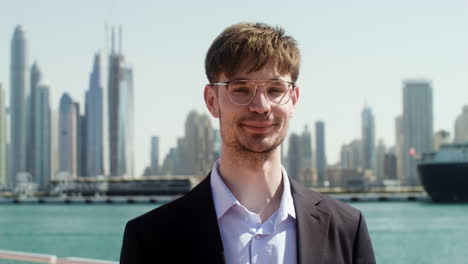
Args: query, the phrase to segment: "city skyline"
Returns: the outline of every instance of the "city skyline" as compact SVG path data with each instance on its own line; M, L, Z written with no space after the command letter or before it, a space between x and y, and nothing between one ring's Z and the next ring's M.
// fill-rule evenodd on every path
M467 3L456 1L442 6L434 2L415 1L410 3L399 1L378 4L367 1L337 4L296 2L303 8L294 8L295 17L279 16L282 11L252 2L248 11L234 6L232 11L242 10L241 15L232 16L222 11L226 6L213 7L213 3L189 3L181 9L168 3L161 7L148 1L136 6L121 2L108 2L98 3L84 2L68 5L55 1L47 1L40 4L31 2L26 10L18 3L8 3L1 14L0 45L0 81L6 93L6 104L10 104L9 57L9 42L16 24L23 24L28 35L29 62L37 61L50 85L50 100L53 110L57 111L58 101L63 92L69 92L73 98L83 106L85 91L88 87L89 63L96 50L106 51L105 24L121 24L124 32L124 53L135 70L135 174L140 175L149 163L150 137L158 134L160 138L160 157L164 156L183 133L183 124L187 113L193 109L206 113L202 95L203 86L207 83L203 68L204 55L214 37L226 26L241 21L260 21L283 26L287 32L298 40L303 56L303 65L299 79L302 94L289 131L299 133L306 123L311 128L316 120L324 120L327 128L326 155L331 164L338 162L340 145L359 137L361 124L359 114L365 102L373 109L376 122L376 140L383 138L387 146L394 145L394 119L402 113L402 88L404 79L423 77L432 81L434 92L434 132L443 129L453 134L454 121L467 101L462 94L468 85L464 73L468 67L468 38L459 33L467 19L462 10L468 10ZM42 19L48 8L54 11L47 20ZM173 19L178 20L168 25L165 20ZM218 126L217 121L212 119L214 126ZM214 18L219 22L210 23Z

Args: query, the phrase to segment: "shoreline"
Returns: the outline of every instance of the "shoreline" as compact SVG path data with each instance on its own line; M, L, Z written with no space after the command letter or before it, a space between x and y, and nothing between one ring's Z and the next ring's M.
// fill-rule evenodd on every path
M175 200L182 195L165 195L163 196L109 196L87 197L74 196L70 197L32 197L10 198L0 197L0 205L5 204L163 204ZM396 193L388 194L356 193L349 194L329 194L330 197L343 202L431 202L430 198L426 193L416 194L402 194Z

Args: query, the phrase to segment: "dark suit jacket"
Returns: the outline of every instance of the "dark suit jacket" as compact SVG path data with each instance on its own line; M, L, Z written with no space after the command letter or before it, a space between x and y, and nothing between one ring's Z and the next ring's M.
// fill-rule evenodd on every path
M128 222L125 229L121 254L120 263L125 264L152 263L225 263L223 248L210 186L210 174L190 192L178 199L153 210ZM313 191L296 182L291 179L291 191L295 206L297 221L297 263L303 264L308 263L318 264L323 263L375 263L374 255L371 242L363 216L361 212L345 204Z

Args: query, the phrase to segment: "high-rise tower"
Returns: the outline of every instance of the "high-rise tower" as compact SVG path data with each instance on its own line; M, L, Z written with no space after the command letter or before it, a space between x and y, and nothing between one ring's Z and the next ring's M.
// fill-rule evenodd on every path
M103 90L101 68L101 57L99 53L94 56L93 70L90 75L89 88L85 95L85 109L86 131L86 142L85 146L86 170L85 175L93 177L104 174L103 165Z
M122 42L121 44L122 34L120 29L120 43L118 52L115 48L115 33L112 29L112 46L111 53L109 57L108 101L108 118L109 140L109 156L110 176L120 176L133 177L133 88L133 71L125 65L125 60L121 50Z
M403 89L403 156L403 168L406 185L414 186L421 184L417 175L416 161L417 157L423 153L433 151L433 108L432 85L427 81L405 81Z
M373 161L374 163L373 167L374 169L374 174L376 177L376 184L381 185L383 184L385 171L384 168L385 164L385 157L387 150L383 140L379 140L377 147L375 149Z
M83 115L81 115L81 110L79 102L74 102L76 113L77 126L76 131L77 161L77 176L84 177L86 176L86 121L86 117Z
M301 144L300 140L300 136L295 133L291 133L289 136L288 153L288 175L292 178L298 181L300 181L300 173L301 161L300 144Z
M36 100L35 107L37 111L35 114L34 125L36 130L34 135L35 139L34 156L34 180L38 185L39 191L46 191L50 181L51 175L51 160L52 156L51 149L51 114L49 94L50 89L48 85L41 83L36 86Z
M361 115L362 121L362 161L363 161L362 168L365 169L372 169L374 164L375 136L375 125L374 116L372 112L371 108L366 106L363 110Z
M152 136L151 139L151 155L150 168L151 174L152 176L159 175L159 137L157 136Z
M6 120L5 97L5 92L0 82L0 188L6 186L8 182L7 173L7 165L6 148L7 144L6 139L7 141L6 132Z
M30 73L30 93L27 102L28 102L27 123L27 142L26 146L28 150L26 153L26 169L32 176L34 180L37 180L37 176L38 170L36 160L36 155L40 155L37 149L39 142L38 142L40 135L41 131L38 130L36 126L37 123L36 120L38 117L39 103L38 86L42 78L42 73L37 63L38 62L34 62L31 68Z
M26 166L27 114L27 97L29 96L28 87L28 70L27 41L25 31L22 26L16 26L11 43L10 81L10 112L11 114L10 131L9 166L10 187L15 187L17 174L26 170Z
M325 123L322 121L317 121L315 124L316 151L316 167L318 179L318 186L322 187L323 186L325 185L325 182L327 178L326 173L327 175L327 164L325 150Z
M306 125L303 132L301 136L301 175L302 173L303 175L306 170L312 170L313 166L312 161L313 163L312 154L312 139L311 134L307 125Z
M362 141L358 139L354 139L351 143L342 145L341 149L340 158L340 167L344 169L357 169L362 168Z
M68 93L64 93L61 98L60 102L59 113L59 173L67 173L68 177L75 178L77 175L77 159L78 152L77 143L77 132L78 124L77 115L78 109L76 109L76 105Z
M402 115L400 115L395 118L395 145L396 167L396 173L397 177L401 184L405 182L403 163L404 163L403 158L404 160L404 148L403 143L404 145L403 134L403 119Z
M461 143L468 142L468 105L465 105L462 110L462 112L456 119L454 129L454 142L457 143Z
M183 144L182 157L183 162L181 174L190 175L203 175L210 170L214 161L214 141L213 130L209 116L205 114L200 114L194 110L188 114L185 124L185 136Z

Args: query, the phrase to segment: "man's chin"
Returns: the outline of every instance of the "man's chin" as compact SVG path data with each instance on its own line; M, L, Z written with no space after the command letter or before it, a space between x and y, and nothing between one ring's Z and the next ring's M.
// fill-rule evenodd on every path
M270 143L272 142L260 142L250 143L242 142L239 144L244 151L254 153L262 154L269 153L275 150L281 143L277 144L276 142Z

